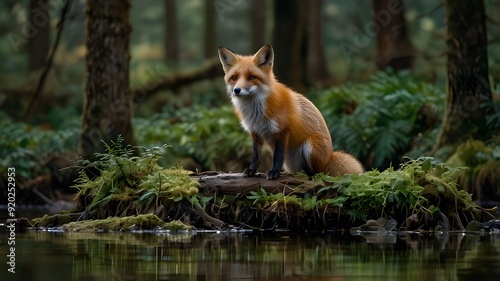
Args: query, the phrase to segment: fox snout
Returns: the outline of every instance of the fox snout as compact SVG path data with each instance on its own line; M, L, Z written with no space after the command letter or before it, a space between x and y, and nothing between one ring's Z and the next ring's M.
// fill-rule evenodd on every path
M234 87L233 90L234 95L238 97L248 96L255 92L256 88L255 86L248 88Z

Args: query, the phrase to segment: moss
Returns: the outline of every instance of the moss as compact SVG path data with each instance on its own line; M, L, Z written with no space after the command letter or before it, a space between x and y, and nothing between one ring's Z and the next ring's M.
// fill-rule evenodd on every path
M31 224L35 227L54 227L59 226L70 223L73 220L69 212L62 212L57 214L51 215L44 215L44 216L40 218L36 218L31 221Z
M106 219L81 221L77 222L73 222L63 225L63 229L66 231L85 232L106 231L116 231L139 230L151 230L157 228L176 230L183 229L190 229L191 227L179 221L174 221L166 223L155 215L151 214L144 214L144 215L121 217L111 217Z
M175 220L164 224L163 228L171 230L188 230L192 229L192 227L178 220Z
M456 161L460 164L471 167L472 166L478 166L486 161L485 155L490 155L493 151L492 147L490 147L482 141L478 140L469 140L464 143L458 146L455 153L450 157L451 158L447 161L452 162L448 164L455 164Z
M500 140L493 139L487 142L476 140L469 140L458 146L455 152L447 159L447 164L455 167L460 166L466 166L469 168L461 172L458 183L463 190L474 194L476 200L498 200L500 197L500 190L497 183L500 181Z

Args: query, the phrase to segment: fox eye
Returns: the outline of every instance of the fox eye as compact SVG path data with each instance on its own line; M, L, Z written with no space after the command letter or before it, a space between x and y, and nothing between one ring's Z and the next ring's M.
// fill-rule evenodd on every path
M254 75L250 75L248 79L250 80L254 80L256 77Z
M236 81L237 80L237 76L236 75L232 75L230 78L231 80Z

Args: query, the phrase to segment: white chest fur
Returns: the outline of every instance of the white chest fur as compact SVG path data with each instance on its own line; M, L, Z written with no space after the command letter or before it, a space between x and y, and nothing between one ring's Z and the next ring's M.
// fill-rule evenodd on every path
M241 123L246 131L255 133L261 136L265 139L272 138L273 135L280 131L279 126L276 121L266 116L266 95L258 95L260 96L248 97L242 98L233 96L231 99L233 104L240 113L242 117Z

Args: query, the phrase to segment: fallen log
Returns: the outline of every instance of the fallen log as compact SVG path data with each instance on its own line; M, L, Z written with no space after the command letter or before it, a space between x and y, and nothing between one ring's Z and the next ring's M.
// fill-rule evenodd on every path
M200 191L211 192L215 191L220 194L233 195L241 194L246 195L252 191L256 191L262 188L268 193L281 193L287 195L293 192L303 192L323 187L322 183L287 174L281 175L278 179L272 180L267 180L265 174L259 173L252 177L245 178L242 173L222 173L210 172L191 176L200 183Z

